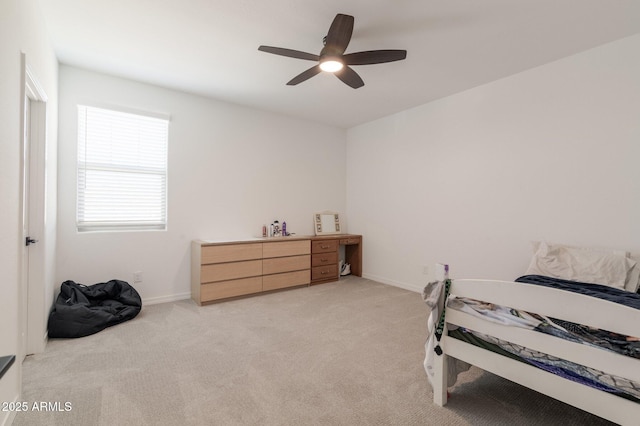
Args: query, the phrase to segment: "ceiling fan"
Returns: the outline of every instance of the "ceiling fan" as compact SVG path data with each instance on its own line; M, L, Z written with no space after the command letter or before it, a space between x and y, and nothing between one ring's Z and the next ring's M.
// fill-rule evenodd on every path
M296 85L305 81L323 71L334 73L339 79L354 89L364 86L363 79L349 66L356 65L378 64L406 59L406 50L375 50L344 54L352 36L354 24L354 17L349 15L337 14L330 27L327 35L323 38L324 46L319 55L304 52L290 49L260 45L258 50L265 52L288 57L319 62L318 64L301 73L289 81L286 85Z

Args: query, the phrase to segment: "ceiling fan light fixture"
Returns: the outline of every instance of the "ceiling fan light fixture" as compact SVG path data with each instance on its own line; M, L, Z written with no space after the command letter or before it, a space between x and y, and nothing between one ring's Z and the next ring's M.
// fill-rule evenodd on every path
M321 60L320 65L319 65L322 71L333 73L334 73L341 70L344 66L343 62L338 59L339 58L329 58Z
M287 57L312 61L316 64L312 67L302 72L285 84L289 86L294 86L305 81L322 72L332 73L345 84L354 89L364 87L364 81L350 66L378 64L402 60L406 58L406 50L389 49L364 51L345 54L353 33L354 17L350 15L337 14L332 22L327 34L323 39L324 46L318 55L291 49L260 45L258 50L269 53Z

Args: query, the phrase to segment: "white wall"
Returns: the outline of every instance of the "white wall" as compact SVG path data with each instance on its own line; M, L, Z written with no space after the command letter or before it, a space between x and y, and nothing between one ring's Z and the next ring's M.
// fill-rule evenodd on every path
M640 61L640 34L348 130L347 140L347 212L351 225L350 231L364 234L364 272L367 277L419 291L431 276L434 262L450 263L453 277L513 279L525 272L530 258L530 241L538 240L640 251ZM429 275L423 275L423 265L429 266Z
M65 66L60 66L60 112L58 244L58 282L70 279L87 285L116 278L132 283L134 271L143 271L143 282L133 285L148 303L190 296L190 241L194 239L241 239L259 235L263 224L286 220L289 233L313 234L312 216L315 211L330 210L345 212L345 153L346 131L174 91ZM78 233L75 228L77 104L86 102L170 114L168 198L168 231L94 233Z
M44 24L36 0L1 0L0 7L0 204L0 270L2 277L0 304L0 355L18 354L19 349L18 342L19 336L18 315L19 309L21 242L20 188L21 128L21 52L25 52L28 63L48 97L47 110L48 119L46 149L46 202L44 209L43 234L39 236L44 264L41 278L44 282L44 295L37 295L43 302L42 312L37 312L36 316L43 325L53 298L54 287L56 199L57 103L57 62L44 32ZM21 387L21 362L17 361L0 381L0 401L18 401ZM0 411L0 424L8 423L14 413ZM44 336L44 329L40 326L40 331Z

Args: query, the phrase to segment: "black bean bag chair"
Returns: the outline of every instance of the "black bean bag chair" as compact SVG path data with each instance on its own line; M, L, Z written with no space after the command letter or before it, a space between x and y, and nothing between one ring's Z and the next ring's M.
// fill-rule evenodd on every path
M100 283L88 286L70 281L63 282L60 291L48 320L48 336L52 338L71 338L82 337L96 333L106 328L134 318L140 312L142 305L141 299L137 291L126 282L118 280L112 280L105 283Z

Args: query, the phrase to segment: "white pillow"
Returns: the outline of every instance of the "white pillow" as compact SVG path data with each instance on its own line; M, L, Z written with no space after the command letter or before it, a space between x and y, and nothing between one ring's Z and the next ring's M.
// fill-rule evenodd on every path
M628 280L633 280L633 275L640 273L640 269L635 271L637 262L624 256L591 249L579 248L541 242L534 254L526 274L547 276L586 283L601 284L617 288L626 291L625 285ZM639 280L635 279L636 286Z
M640 288L640 264L636 261L636 265L632 268L628 275L627 280L625 286L625 290L631 292L637 292ZM633 258L630 260L634 260Z

